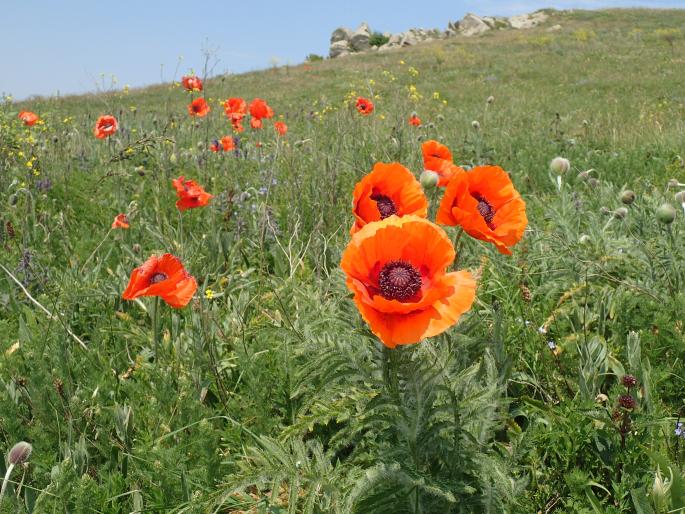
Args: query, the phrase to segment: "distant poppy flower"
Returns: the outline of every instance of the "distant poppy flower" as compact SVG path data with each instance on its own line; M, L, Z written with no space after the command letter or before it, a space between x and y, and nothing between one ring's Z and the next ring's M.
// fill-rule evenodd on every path
M430 140L422 143L422 150L424 165L424 169L436 172L439 177L438 186L443 187L447 185L453 176L464 171L462 168L454 164L452 155L448 147L434 140Z
M139 297L150 296L158 296L173 308L181 308L187 305L192 298L197 288L196 280L187 272L178 258L168 253L160 257L153 255L139 267L134 269L131 275L129 283L121 298L127 300L133 300Z
M374 105L372 101L363 97L358 97L356 103L356 108L358 112L362 115L368 115L372 113L374 109Z
M220 141L223 151L230 151L235 149L235 143L233 137L229 136L223 136Z
M416 127L421 126L422 123L419 117L415 114L413 114L409 119L408 121L409 125L416 126Z
M428 202L419 183L411 172L399 163L377 163L371 172L361 179L356 185L353 192L353 213L355 217L355 222L350 231L352 235L363 228L366 224L381 220L393 215L401 216L414 215L421 217L426 217L428 212Z
M208 104L204 98L201 97L194 100L189 104L188 109L190 116L202 117L206 116L211 110Z
M262 120L258 118L253 118L255 117L251 118L250 123L251 128L256 129L261 129L262 127Z
M94 134L96 138L100 139L104 139L111 136L117 132L118 127L118 123L115 117L111 115L104 115L99 117L94 128Z
M469 171L456 175L447 187L436 217L437 223L445 225L459 225L472 237L495 244L500 253L511 254L510 247L514 246L522 237L527 223L527 219L524 201L514 187L507 173L499 166L478 166Z
M203 91L203 84L200 78L196 76L182 76L182 83L184 88L189 91Z
M178 210L182 211L194 208L208 206L209 201L213 196L205 191L202 187L193 180L186 180L184 176L182 176L177 179L173 179L172 183L177 192L177 196L179 199L176 203Z
M241 122L241 120L233 120L232 123L232 127L234 131L239 133L244 131L244 128Z
M399 345L416 343L425 338L440 334L456 323L462 314L470 309L475 297L476 283L469 271L446 272L456 256L451 242L443 230L426 219L413 216L398 217L393 216L378 222L368 224L353 236L342 257L341 266L347 277L346 285L354 295L354 302L373 333L390 349Z
M287 125L283 122L279 121L275 122L274 123L274 127L280 136L284 136L287 133L288 129Z
M123 229L129 229L129 222L128 218L126 214L121 213L116 216L113 223L112 224L111 228L114 229L120 228Z
M33 126L38 122L40 118L34 113L30 111L22 111L18 114L18 118L27 126Z
M261 119L270 118L274 116L274 112L270 106L261 98L256 98L249 104L249 111L252 117L257 119Z
M233 97L228 99L224 103L224 108L226 115L231 118L239 115L241 120L247 113L247 106L246 102L243 98L237 97Z

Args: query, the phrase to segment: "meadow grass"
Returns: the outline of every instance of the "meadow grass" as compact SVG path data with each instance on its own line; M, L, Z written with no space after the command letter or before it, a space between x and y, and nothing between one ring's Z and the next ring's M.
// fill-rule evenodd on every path
M14 469L0 512L410 512L681 512L685 505L682 438L673 431L685 411L683 213L673 196L685 181L685 10L556 11L541 28L432 42L402 50L361 55L206 80L204 93L213 111L197 121L186 114L191 95L175 83L134 90L6 103L0 107L0 265L0 446L7 451L21 439L33 444L29 462ZM473 270L480 276L476 302L455 328L419 344L386 350L358 315L339 265L353 219L350 208L353 186L378 162L398 161L418 175L422 170L421 141L439 139L452 149L455 162L468 166L492 162L506 169L526 201L529 227L511 256L500 255L490 245L465 237L459 238L459 267ZM153 299L121 299L132 270L155 252L177 254L200 286L186 309L160 308L157 352L152 327ZM230 96L265 98L290 130L280 139L271 126L240 134L239 152L209 153L210 142L232 132L220 103ZM215 196L208 207L178 213L171 179L181 175L196 180ZM95 140L91 129L100 114L115 114L121 130L109 140ZM636 376L635 409L619 407L625 374ZM361 118L351 106L358 95L374 99L376 111ZM45 123L24 128L15 116L21 108L37 112ZM558 178L548 166L558 154L571 160L571 169ZM677 211L673 224L659 222L656 209L668 201ZM129 213L130 230L109 230L115 214ZM406 124L413 111L424 121L419 128ZM624 190L634 190L636 201L623 205ZM440 192L428 193L434 213Z

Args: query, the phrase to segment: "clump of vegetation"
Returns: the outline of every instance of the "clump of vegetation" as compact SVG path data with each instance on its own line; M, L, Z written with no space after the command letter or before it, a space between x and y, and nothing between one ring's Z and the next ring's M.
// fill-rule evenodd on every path
M386 36L382 33L376 31L372 33L369 39L369 44L372 46L379 47L385 44L389 41L389 37Z

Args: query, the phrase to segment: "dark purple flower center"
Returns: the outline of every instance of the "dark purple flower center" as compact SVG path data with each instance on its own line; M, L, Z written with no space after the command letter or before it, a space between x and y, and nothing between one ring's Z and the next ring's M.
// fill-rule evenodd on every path
M476 193L471 196L478 202L477 209L479 213L483 218L488 227L492 230L495 230L495 226L492 220L495 215L495 210L489 202L483 197L479 194Z
M379 275L379 283L381 295L388 300L398 300L404 302L413 298L420 291L422 284L421 274L413 265L405 261L398 260L388 262L382 269Z
M168 277L165 273L160 272L154 273L150 279L150 284L156 284L167 279Z
M376 202L377 206L381 219L384 219L392 215L397 214L397 209L393 201L387 196L381 194L373 193L370 198Z

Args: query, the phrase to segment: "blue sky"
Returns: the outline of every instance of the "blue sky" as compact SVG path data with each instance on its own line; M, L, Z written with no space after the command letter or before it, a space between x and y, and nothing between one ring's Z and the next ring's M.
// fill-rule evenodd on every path
M110 86L111 76L116 76L118 89L126 84L134 87L171 80L178 64L180 75L192 69L201 72L203 61L203 48L211 48L218 63L213 72L241 72L270 66L275 58L281 64L302 62L308 53L327 54L330 33L338 26L355 26L366 20L374 30L399 32L412 27L445 28L449 20L459 20L467 11L485 15L508 15L525 13L543 7L592 9L596 8L633 6L685 8L685 0L512 0L446 0L418 2L378 0L347 0L343 2L254 0L250 2L194 2L174 0L116 0L109 2L98 0L3 0L0 21L0 92L10 93L20 100L34 94L77 93L102 89L102 73L106 87Z

